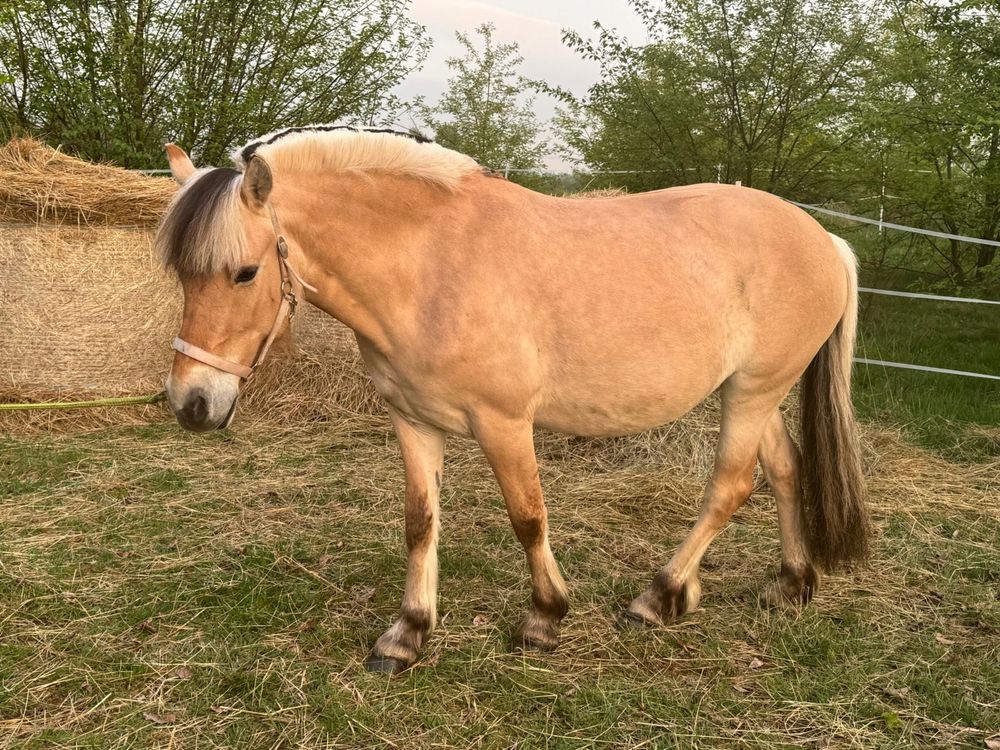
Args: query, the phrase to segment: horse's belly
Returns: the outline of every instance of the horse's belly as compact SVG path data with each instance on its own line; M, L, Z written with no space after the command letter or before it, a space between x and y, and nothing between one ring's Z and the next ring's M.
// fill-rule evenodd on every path
M596 404L579 404L572 408L549 407L536 414L535 425L551 431L567 434L591 437L626 435L641 432L675 420L682 416L700 401L695 402L683 408L666 408L661 404L651 404L639 405L627 409Z
M608 436L637 433L676 420L692 409L717 388L724 376L719 372L702 371L683 378L636 381L598 382L575 382L571 379L564 379L557 388L551 389L535 408L535 423L540 427L562 433L584 436Z

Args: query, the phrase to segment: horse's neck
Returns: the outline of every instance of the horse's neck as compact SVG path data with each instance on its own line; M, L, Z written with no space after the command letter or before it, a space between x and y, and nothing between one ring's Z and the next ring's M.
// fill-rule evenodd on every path
M390 349L394 335L406 326L407 316L412 316L417 299L422 264L433 261L426 256L445 199L441 189L409 178L360 175L352 178L339 177L322 180L318 184L297 188L288 198L282 221L305 253L307 272L302 276L319 291L309 294L309 301L346 325L385 353Z

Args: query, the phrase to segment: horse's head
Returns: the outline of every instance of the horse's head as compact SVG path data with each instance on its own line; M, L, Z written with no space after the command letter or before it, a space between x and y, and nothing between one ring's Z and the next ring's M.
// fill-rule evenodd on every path
M167 152L173 176L182 186L166 212L157 234L156 245L165 264L175 269L183 287L184 307L180 333L173 346L177 351L165 386L170 404L182 427L202 432L227 427L233 418L241 383L263 357L275 336L282 330L295 301L296 280L280 253L285 241L278 239L277 225L268 201L272 185L270 169L260 157L251 159L244 172L228 169L196 169L183 150L170 144Z

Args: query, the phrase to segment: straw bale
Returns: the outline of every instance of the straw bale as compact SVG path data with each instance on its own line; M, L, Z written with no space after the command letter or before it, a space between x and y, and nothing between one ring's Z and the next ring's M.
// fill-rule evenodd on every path
M29 400L51 396L87 398L154 393L161 389L170 354L164 345L168 331L176 328L179 317L179 291L176 283L157 268L152 258L148 231L120 228L39 225L35 227L0 226L0 330L4 331L0 359L0 395L6 400Z
M112 166L87 163L30 139L14 139L0 150L0 401L76 400L160 392L173 355L168 343L179 329L181 293L175 278L162 270L152 252L153 230L177 187L171 179L152 178ZM361 367L353 337L345 327L316 310L303 305L294 329L245 393L244 410L257 419L328 418L331 410L378 411L381 405ZM4 415L5 423L63 423L66 414L32 413L28 415ZM134 410L143 417L168 416L162 406ZM91 421L101 418L92 412L75 412L72 416Z
M12 140L0 148L0 221L33 223L37 221L73 224L87 224L155 226L177 188L170 178L150 177L110 165L94 164L69 156L30 138Z

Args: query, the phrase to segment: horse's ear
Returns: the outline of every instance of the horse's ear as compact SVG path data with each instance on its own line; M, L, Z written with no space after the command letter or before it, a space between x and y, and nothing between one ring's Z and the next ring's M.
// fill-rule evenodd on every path
M165 148L171 172L175 181L183 185L196 170L192 162L186 153L180 148L172 143L167 143Z
M252 157L244 172L241 188L241 195L244 202L250 207L256 209L262 208L266 202L272 188L272 178L270 168L260 157Z

